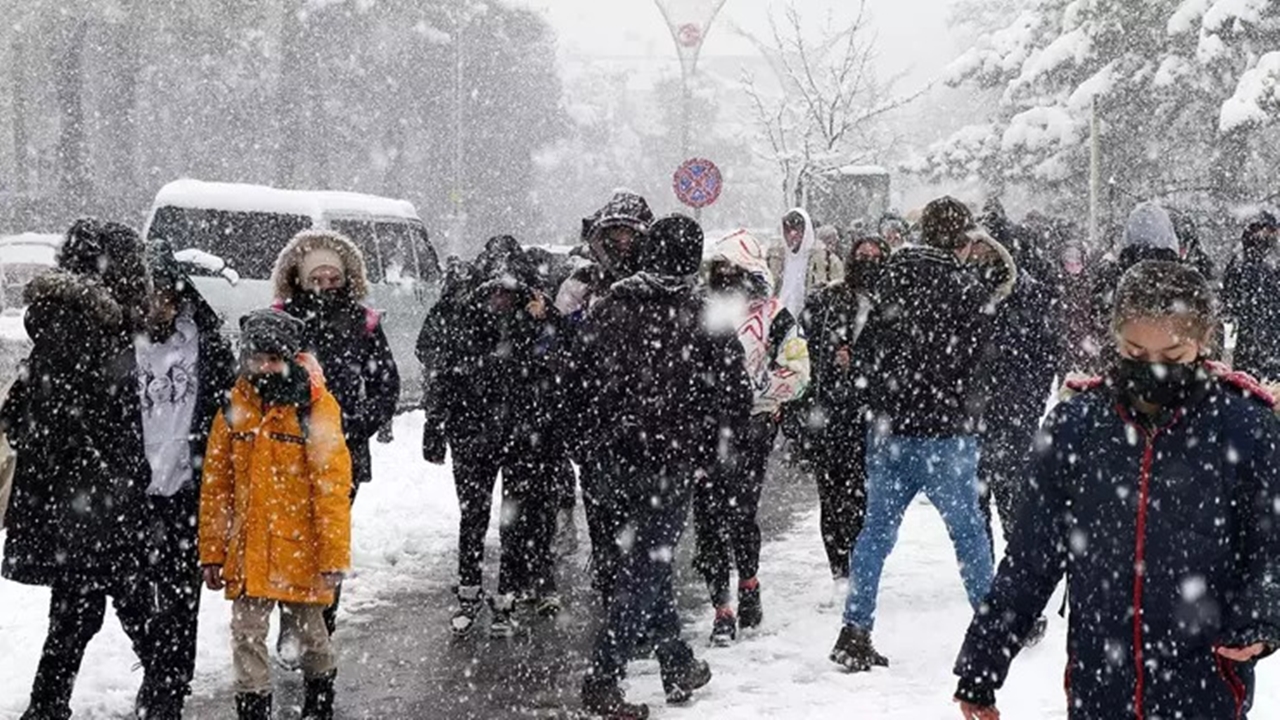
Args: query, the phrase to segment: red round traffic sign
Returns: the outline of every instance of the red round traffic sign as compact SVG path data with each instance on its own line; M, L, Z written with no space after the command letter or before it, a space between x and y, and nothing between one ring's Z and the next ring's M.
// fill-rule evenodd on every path
M697 47L702 41L703 34L701 29L697 24L689 23L679 27L677 31L677 37L680 44L685 47L690 48Z
M721 171L711 160L696 158L687 161L676 171L673 180L674 191L678 199L684 204L697 209L706 207L716 202L722 191L723 185Z

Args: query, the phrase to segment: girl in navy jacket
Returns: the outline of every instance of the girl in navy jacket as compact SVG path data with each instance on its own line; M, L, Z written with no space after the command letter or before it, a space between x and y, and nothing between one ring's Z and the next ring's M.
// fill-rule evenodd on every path
M956 698L968 720L996 720L995 691L1002 686L1011 662L1064 574L1067 578L1070 621L1065 681L1071 720L1157 719L1244 720L1252 701L1254 664L1280 646L1280 430L1271 396L1249 378L1205 361L1215 328L1212 291L1196 271L1174 263L1144 261L1126 274L1117 293L1113 321L1118 353L1107 376L1075 387L1080 394L1054 409L1037 442L1031 486L1022 501L1015 530L984 608L975 615L955 668L960 680Z

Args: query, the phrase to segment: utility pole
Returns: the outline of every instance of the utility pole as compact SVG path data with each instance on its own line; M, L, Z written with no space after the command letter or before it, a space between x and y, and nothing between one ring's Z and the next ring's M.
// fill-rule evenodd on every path
M1100 185L1101 171L1100 135L1097 108L1097 101L1096 97L1091 101L1090 112L1090 161L1089 184L1089 229L1088 234L1091 251L1099 247L1100 197L1101 189Z
M465 108L466 94L464 86L464 64L462 35L464 26L467 0L457 0L454 15L453 47L454 51L454 154L452 172L452 187L449 200L452 205L452 218L449 242L450 254L462 254L465 245L468 219L465 198Z

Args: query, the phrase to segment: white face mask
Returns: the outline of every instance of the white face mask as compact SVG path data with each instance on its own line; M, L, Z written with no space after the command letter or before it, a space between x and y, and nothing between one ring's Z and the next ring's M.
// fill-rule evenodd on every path
M735 290L709 294L704 307L704 325L710 332L736 332L751 314L751 301L746 292Z

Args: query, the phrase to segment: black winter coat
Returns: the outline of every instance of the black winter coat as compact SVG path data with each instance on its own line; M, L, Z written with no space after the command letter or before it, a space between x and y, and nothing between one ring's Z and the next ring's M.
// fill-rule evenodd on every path
M24 323L34 346L0 413L10 442L19 455L6 522L8 529L2 568L4 577L24 584L49 585L66 580L105 587L126 581L140 569L144 536L145 492L151 478L144 448L135 354L130 333L124 328L121 307L103 287L79 275L56 271L32 280L26 291L29 304Z
M548 304L546 317L538 320L525 309L533 292L524 286L515 291L522 297L504 312L490 311L488 286L482 286L466 297L433 309L433 342L419 345L427 349L422 356L433 364L425 369L434 387L428 395L428 424L442 428L453 446L467 445L502 455L516 451L515 444L536 441L540 450L552 452L560 441L552 426L557 389L550 361L556 347L559 318Z
M1021 271L1011 294L1000 304L994 316L989 339L981 356L979 369L984 407L982 417L982 435L1025 437L1028 449L1045 411L1045 401L1065 353L1065 332L1061 326L1055 297L1047 287Z
M619 473L618 477L664 477L663 468L691 481L695 469L714 467L720 454L723 428L743 427L749 417L753 396L741 344L733 333L713 334L705 330L702 301L685 281L640 273L614 285L607 297L592 308L571 349L578 376L567 380L566 386L578 399L569 403L574 410L566 420L572 427L570 437L577 439L579 456L602 458L607 466L636 468L643 472ZM613 492L633 499L684 492L690 486L609 488Z
M977 383L978 361L991 329L991 291L980 282L976 272L960 263L952 252L928 247L906 247L891 256L876 287L877 306L873 317L876 354L871 403L877 422L887 426L893 434L908 436L943 437L974 434L981 405L981 390Z
M1262 260L1252 261L1247 259L1230 265L1225 275L1223 299L1228 315L1236 321L1237 340L1232 362L1234 368L1268 380L1280 381L1280 269Z
M812 371L810 390L794 405L799 405L807 436L820 441L829 435L834 438L844 437L849 432L863 432L869 400L868 386L875 362L876 328L870 319L875 306L869 295L857 292L845 283L838 283L811 294L801 318L801 324L809 345ZM851 364L842 368L836 361L840 348L849 348Z
M224 407L238 374L238 364L230 343L222 333L222 320L203 299L197 296L190 299L195 308L194 319L198 329L198 377L197 406L190 434L190 439L196 483L200 482L204 456L215 417ZM198 502L198 491L193 498ZM189 286L194 294L194 285Z
M394 417L400 395L400 379L397 366L377 313L352 299L341 295L327 300L314 292L300 292L284 302L282 309L306 322L305 348L319 359L329 389L341 407L344 436L352 457L353 481L357 486L372 479L369 439L384 425Z
M1091 389L1053 410L1038 444L1032 480L1037 492L1025 492L1015 530L986 602L990 608L974 617L956 666L962 695L1001 687L1011 662L1065 572L1070 612L1067 677L1072 720L1152 719L1225 720L1245 717L1252 693L1253 663L1238 664L1215 656L1214 647L1280 642L1280 441L1280 429L1270 407L1225 382L1214 379L1203 399L1157 423L1139 422L1105 385Z

